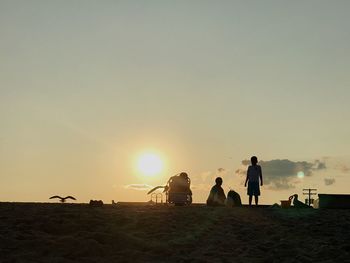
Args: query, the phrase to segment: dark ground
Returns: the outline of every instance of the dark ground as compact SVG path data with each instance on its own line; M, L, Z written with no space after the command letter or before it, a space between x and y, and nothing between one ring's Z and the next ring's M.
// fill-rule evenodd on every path
M130 205L121 207L109 205L99 208L92 208L84 204L6 203L0 203L0 262L173 262L350 262L350 210L334 210L262 208L227 208L223 207L215 208L200 206L179 207Z

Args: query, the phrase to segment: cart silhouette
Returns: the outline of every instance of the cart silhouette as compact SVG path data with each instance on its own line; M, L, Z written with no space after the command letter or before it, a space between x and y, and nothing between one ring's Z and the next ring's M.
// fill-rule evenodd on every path
M191 181L187 174L187 173L182 172L182 173L170 177L166 185L164 186L158 186L150 190L147 194L151 194L152 193L156 190L162 188L164 188L163 193L165 193L166 197L166 199L165 203L168 204L174 204L178 206L183 205L190 205L192 202L192 192L190 188Z

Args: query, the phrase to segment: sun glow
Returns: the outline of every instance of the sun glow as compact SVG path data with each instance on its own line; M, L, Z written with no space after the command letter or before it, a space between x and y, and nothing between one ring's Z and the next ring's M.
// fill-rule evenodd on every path
M137 167L139 172L146 176L153 176L159 174L163 169L163 162L160 157L156 154L152 153L145 153L141 155L140 155L137 162Z

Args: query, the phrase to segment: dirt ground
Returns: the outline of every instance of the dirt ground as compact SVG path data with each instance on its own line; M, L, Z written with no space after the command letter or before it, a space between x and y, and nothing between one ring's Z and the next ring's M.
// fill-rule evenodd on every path
M185 207L132 205L116 206L108 205L92 208L85 204L13 203L0 203L0 262L161 262L350 262L350 210L334 210L263 208L251 208L247 207L237 208L194 206Z

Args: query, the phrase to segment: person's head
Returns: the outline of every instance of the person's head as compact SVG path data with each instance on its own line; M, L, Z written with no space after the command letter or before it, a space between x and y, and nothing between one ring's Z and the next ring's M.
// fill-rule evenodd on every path
M217 185L221 186L223 181L221 177L217 177L215 180L216 184Z
M188 174L184 172L182 172L182 174L181 172L179 176L185 179L189 178L188 177Z
M251 163L252 165L256 165L258 162L258 158L256 156L252 156L251 159Z

